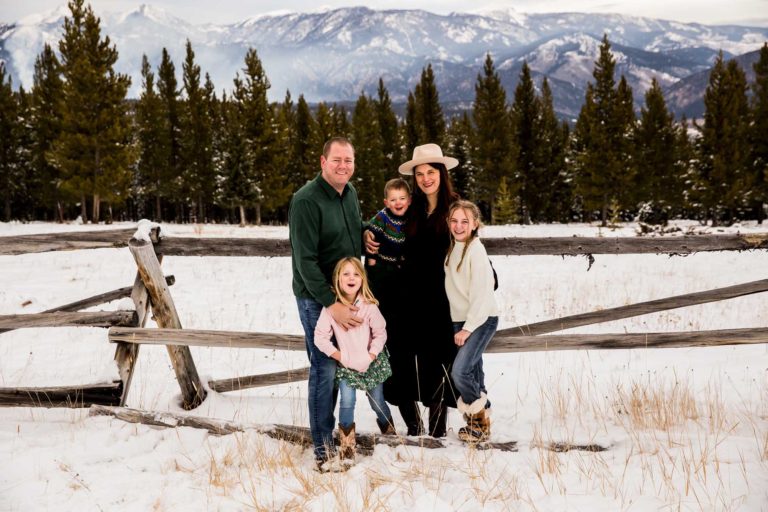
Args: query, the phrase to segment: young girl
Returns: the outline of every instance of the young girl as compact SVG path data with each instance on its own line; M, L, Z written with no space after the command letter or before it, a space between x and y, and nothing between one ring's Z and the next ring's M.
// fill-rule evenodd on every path
M377 417L377 422L383 434L395 435L391 414L383 394L383 382L392 374L387 355L383 350L386 339L385 321L378 307L378 303L370 290L363 265L358 258L348 257L340 260L336 265L332 276L333 290L339 302L358 307L357 316L363 319L362 325L346 331L334 321L327 308L323 308L316 326L314 342L322 352L339 362L336 378L339 384L340 397L339 416L340 446L341 458L353 460L355 451L355 434L354 411L357 388L367 391L368 400ZM331 342L334 335L339 348Z
M467 425L459 430L458 435L461 440L472 443L488 440L490 433L490 403L487 397L484 379L482 355L497 329L498 324L497 307L494 296L494 282L493 271L486 251L478 236L478 231L481 226L479 208L469 201L459 200L451 205L447 218L451 237L451 243L445 262L445 284L454 326L454 342L459 348L452 369L452 377L460 397L457 402L457 407L464 415Z

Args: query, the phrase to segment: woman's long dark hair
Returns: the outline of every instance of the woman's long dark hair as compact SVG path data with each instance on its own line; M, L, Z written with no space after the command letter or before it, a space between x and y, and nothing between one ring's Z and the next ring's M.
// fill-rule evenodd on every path
M445 165L441 163L429 163L429 165L438 170L440 175L440 182L436 208L430 215L443 221L436 224L437 228L440 232L447 232L448 228L447 224L444 220L446 217L451 204L460 197L454 192L453 185ZM414 234L418 228L418 221L425 218L424 213L426 211L428 204L427 196L416 183L415 174L415 168L412 180L412 203L408 211L409 216L409 221L406 226L406 234Z

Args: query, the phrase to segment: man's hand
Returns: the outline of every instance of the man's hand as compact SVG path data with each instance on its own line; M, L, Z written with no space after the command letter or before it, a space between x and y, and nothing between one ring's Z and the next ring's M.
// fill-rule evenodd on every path
M471 334L468 330L463 329L454 334L454 341L456 345L460 347L464 345L467 339L470 335Z
M354 306L348 306L338 302L327 308L333 318L345 331L356 327L362 324L362 319L354 314L360 309Z
M365 231L364 234L365 243L366 251L370 254L378 254L380 243L376 242L373 233L370 231Z

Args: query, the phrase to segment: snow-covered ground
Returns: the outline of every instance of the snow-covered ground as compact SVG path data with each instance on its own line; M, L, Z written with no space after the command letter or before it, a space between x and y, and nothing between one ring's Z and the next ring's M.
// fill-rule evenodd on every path
M481 451L466 448L455 437L462 418L452 410L447 449L380 446L344 475L315 473L311 451L253 433L217 436L193 428L160 429L103 417L89 418L86 410L0 407L0 511L77 510L398 510L584 510L768 510L768 345L734 347L547 352L485 355L486 379L494 406L492 434L495 441L518 440L519 452ZM500 282L501 328L578 313L768 278L766 251L697 253L684 258L652 255L598 256L590 271L585 257L492 257ZM290 288L290 258L167 257L163 263L165 273L177 276L172 292L183 327L302 334ZM133 283L136 268L127 248L0 256L0 314L33 313ZM118 378L105 330L92 328L21 329L0 334L0 387L98 383ZM571 332L651 332L768 326L765 293L583 328ZM210 392L205 403L191 414L247 423L307 424L305 382L223 394ZM190 349L204 381L305 367L305 353L248 349ZM178 387L164 347L143 346L127 403L128 407L180 413ZM634 236L636 226L629 223L614 231L583 225L488 227L483 236ZM286 237L286 227L180 226L163 226L169 236ZM127 227L132 225L89 226L0 223L0 236ZM552 441L604 445L608 451L557 453L540 448ZM703 228L694 223L680 223L682 232L763 232L768 229L750 224L724 229ZM375 431L375 417L361 396L356 415L359 431ZM130 308L130 302L119 301L93 310Z

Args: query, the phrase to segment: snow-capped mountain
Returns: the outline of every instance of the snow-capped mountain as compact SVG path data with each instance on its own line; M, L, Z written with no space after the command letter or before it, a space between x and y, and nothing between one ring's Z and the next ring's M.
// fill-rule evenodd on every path
M203 72L208 72L218 90L229 89L249 46L257 49L272 84L271 99L280 100L289 88L293 95L303 94L308 101L352 101L363 91L373 95L379 77L383 78L394 101L404 101L426 63L432 63L443 102L466 104L474 98L474 84L487 52L491 53L511 98L523 60L528 62L537 81L547 75L553 90L557 110L568 117L578 113L603 34L608 34L617 62L617 76L623 72L632 86L639 105L654 76L664 86L671 87L686 77L707 70L719 50L729 57L755 51L768 39L768 29L736 26L709 26L627 16L571 13L551 14L524 14L510 9L483 12L440 15L421 10L372 10L361 6L308 13L275 13L253 17L230 25L193 25L161 9L146 5L127 13L102 15L102 30L119 49L118 71L129 74L134 80L129 95L138 96L141 86L139 71L142 53L157 67L163 46L169 50L180 76L186 39L190 39ZM35 59L46 41L56 47L67 10L62 7L54 12L31 16L10 25L0 25L0 55L18 86L31 87Z
M689 118L699 117L704 111L704 92L708 84L710 68L686 77L672 85L665 90L665 96L669 108L680 115L685 115ZM753 66L759 59L760 50L756 50L736 57L736 61L745 72L748 84L754 83L755 75Z

